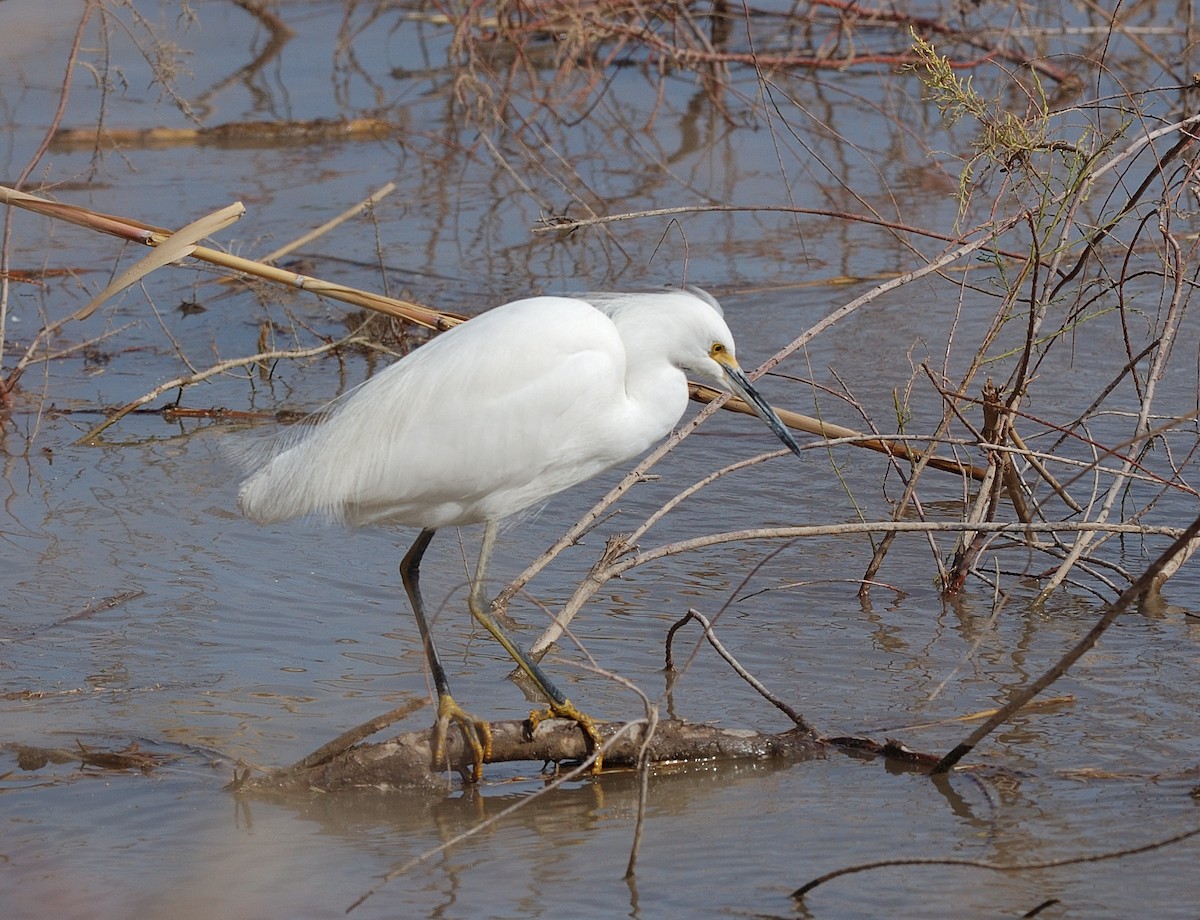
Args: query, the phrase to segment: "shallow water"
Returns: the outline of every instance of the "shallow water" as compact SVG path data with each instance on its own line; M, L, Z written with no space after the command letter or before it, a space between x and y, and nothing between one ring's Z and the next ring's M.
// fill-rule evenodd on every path
M1045 696L1070 699L1016 716L972 756L993 769L944 784L838 753L803 763L666 766L652 775L636 878L624 880L637 814L636 778L618 771L528 798L547 781L518 766L489 766L482 786L440 794L367 791L284 801L236 798L223 789L237 765L287 765L351 726L428 692L426 669L395 569L411 532L252 525L235 513L237 477L221 450L237 425L128 415L94 448L75 443L103 407L121 405L186 370L255 351L265 317L281 344L343 334L342 308L301 295L219 293L211 275L166 269L54 340L61 349L110 333L92 349L30 366L0 434L5 488L0 516L1 906L6 917L325 917L340 913L394 867L473 831L386 885L353 916L1018 916L1053 898L1052 917L1195 917L1197 839L1136 857L1019 873L944 866L879 868L818 887L799 907L789 893L811 878L850 864L903 857L948 857L1024 865L1133 847L1195 827L1200 587L1193 563L1168 583L1164 604L1127 615ZM173 227L239 198L249 211L221 240L258 256L395 180L400 188L374 211L303 248L313 274L471 314L523 292L702 282L720 296L748 368L886 275L921 264L909 250L864 225L761 211L634 221L563 237L529 232L541 215L602 202L611 213L700 202L782 204L830 208L885 201L908 224L953 233L957 165L928 150L961 149L971 132L943 129L910 77L859 72L773 77L773 108L751 74L734 72L734 118L720 117L687 72L656 82L637 66L615 69L609 91L567 118L494 133L502 164L448 103L455 78L444 27L387 12L346 45L337 39L371 10L317 0L282 5L294 38L260 70L238 74L264 47L267 35L233 4L200 3L193 25L146 3L142 12L188 53L180 89L206 123L360 116L379 109L404 127L397 140L305 144L185 145L105 151L51 149L38 168L58 199ZM948 721L999 704L1010 689L1030 682L1092 626L1110 592L1090 573L1032 607L1045 558L996 554L1008 603L996 614L991 586L978 578L944 601L925 538L898 539L867 602L856 593L873 548L867 538L824 536L790 544L740 543L673 557L605 585L571 627L590 654L681 718L782 732L789 725L705 647L665 701L663 634L691 605L718 619L721 638L749 670L828 734L864 734L942 753L975 724ZM911 384L909 431L925 433L942 410L917 363L961 374L995 306L951 280L916 283L842 322L761 384L777 404L862 427L853 408L796 378L836 388L835 371L880 428L894 432L897 397ZM726 478L666 517L642 548L705 533L762 526L886 519L903 486L875 453L817 448ZM766 429L741 417L715 417L620 503L620 514L548 568L510 610L529 643L594 562L608 533L630 529L678 491L725 462L774 448ZM522 718L529 710L502 652L467 621L463 587L479 529L439 534L422 571L457 698L486 719ZM0 4L4 176L18 174L48 124L75 24L29 0ZM13 239L14 267L73 267L74 277L12 288L5 358L10 368L43 323L78 309L107 282L119 243L19 213ZM309 411L363 379L384 360L349 352L343 358L278 363L270 377L231 372L185 391L186 407ZM1062 422L1075 418L1124 362L1120 327L1099 321L1074 328L1071 356L1046 364L1030 413ZM498 590L622 475L614 470L503 531L492 572ZM115 25L109 45L125 86L104 101L106 125L124 128L187 124ZM639 718L643 702L564 644L546 662L573 699L598 718ZM120 749L133 742L170 759L149 774L20 762L17 747ZM1195 408L1195 323L1182 328L1158 412ZM1114 539L1097 557L1136 575L1167 543L1161 536ZM930 517L959 518L962 484L926 473L921 494ZM1150 523L1184 527L1197 513L1195 497L1176 490L1153 505ZM64 123L94 125L101 94L79 77ZM1152 277L1128 283L1149 328L1160 291ZM1089 429L1100 443L1119 442L1129 423L1109 414ZM1185 470L1190 433L1169 442ZM94 22L84 52L94 62L102 44ZM1143 460L1161 474L1169 460L1161 447ZM425 706L403 728L429 724Z

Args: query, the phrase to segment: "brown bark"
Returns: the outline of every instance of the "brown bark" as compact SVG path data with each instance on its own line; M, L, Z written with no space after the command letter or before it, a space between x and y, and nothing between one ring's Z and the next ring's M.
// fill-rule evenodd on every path
M294 792L309 790L330 791L367 787L388 788L444 788L447 783L445 770L431 769L430 729L407 732L381 743L359 744L324 758L314 765L309 757L294 766L240 782L238 790ZM795 730L777 734L676 721L659 722L646 754L653 763L774 758L807 759L823 756L827 745L811 735ZM527 721L492 722L492 753L487 763L524 762L540 764L582 760L588 753L583 735L575 724L565 720L552 720L542 723L530 739ZM623 737L604 753L605 768L635 766L644 741L645 725L628 728ZM469 776L470 762L465 760L461 736L452 728L447 737L447 762ZM610 738L625 726L620 723L605 723L598 725L604 738Z

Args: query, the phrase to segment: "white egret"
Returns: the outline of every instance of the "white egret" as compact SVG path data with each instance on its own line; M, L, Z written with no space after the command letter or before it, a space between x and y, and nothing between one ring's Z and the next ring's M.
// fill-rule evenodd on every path
M315 428L278 438L241 487L238 503L245 516L264 524L314 514L355 526L391 522L422 528L399 568L415 616L439 699L432 744L434 764L440 762L449 722L457 723L474 757L474 778L479 779L492 742L487 722L469 715L454 701L431 635L419 586L419 563L437 528L483 522L486 527L467 602L472 616L494 636L548 699L548 709L531 713L531 724L553 715L577 721L598 755L600 736L592 719L579 711L496 623L484 599L485 579L499 521L640 454L669 433L686 410L688 374L740 395L795 454L800 448L736 363L734 341L715 299L696 287L653 293L611 293L532 297L497 307L439 335L333 403Z

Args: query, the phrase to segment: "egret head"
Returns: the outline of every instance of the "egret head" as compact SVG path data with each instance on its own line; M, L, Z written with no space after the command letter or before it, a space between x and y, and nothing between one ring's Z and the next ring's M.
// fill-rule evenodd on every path
M738 363L733 339L718 301L706 291L691 285L648 295L632 293L590 293L577 295L610 317L622 331L627 349L644 351L665 358L685 373L721 389L728 390L745 401L791 451L799 456L800 448L784 424L752 385Z
M699 288L689 287L684 291L692 296L689 305L694 323L691 333L686 339L689 355L678 363L681 368L723 389L731 391L745 402L792 452L799 456L800 448L782 421L753 386L738 363L732 335L723 317L723 311L715 298Z

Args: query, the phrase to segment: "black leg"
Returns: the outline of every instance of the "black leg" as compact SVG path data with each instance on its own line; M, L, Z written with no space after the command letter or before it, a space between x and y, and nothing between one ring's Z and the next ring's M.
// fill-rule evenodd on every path
M465 744L472 752L474 764L472 778L477 782L481 780L483 762L491 755L491 736L489 723L470 716L454 700L450 692L447 679L431 634L419 586L419 564L435 533L434 529L423 529L402 560L400 567L401 578L414 613L438 696L438 712L431 745L432 762L436 770L442 758L448 726L452 720L459 725Z
M419 564L436 531L432 529L423 529L401 561L400 570L402 581L412 607L437 692L440 696L449 694L448 682L429 629L419 585Z

